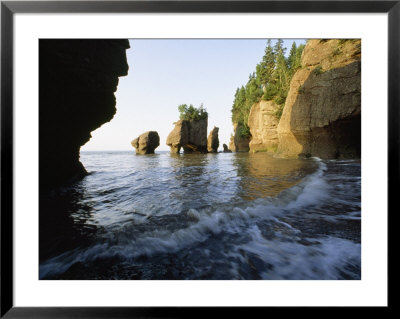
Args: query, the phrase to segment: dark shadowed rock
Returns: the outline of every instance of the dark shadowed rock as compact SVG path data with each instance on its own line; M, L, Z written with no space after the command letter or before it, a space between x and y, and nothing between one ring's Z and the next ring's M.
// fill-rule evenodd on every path
M208 119L202 119L200 120L180 120L174 123L175 125L174 129L170 133L167 138L166 144L170 147L172 153L179 153L181 148L183 148L185 153L207 153L207 129Z
M231 153L232 152L225 143L224 145L223 143L223 152L226 153Z
M119 76L127 75L128 67L126 56L126 49L130 47L128 40L56 40L40 39L39 44L39 176L40 186L52 186L70 181L75 178L80 178L87 172L79 160L79 150L91 137L91 132L112 119L116 111L115 106L116 102L114 94L117 88Z
M218 136L219 128L214 126L213 130L210 132L207 141L207 146L208 152L211 152L216 153L218 150L219 144L219 140Z
M136 147L136 154L154 154L154 150L159 146L159 141L160 141L158 133L155 131L149 131L142 134L131 142L131 144L135 149Z

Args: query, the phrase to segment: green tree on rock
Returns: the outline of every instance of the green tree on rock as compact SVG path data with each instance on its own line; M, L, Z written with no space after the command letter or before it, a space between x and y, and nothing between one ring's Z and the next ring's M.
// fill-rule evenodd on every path
M193 120L197 121L198 120L206 119L208 118L208 114L206 110L203 105L202 103L199 108L194 107L191 103L188 107L187 104L182 104L178 106L178 110L180 114L180 119L183 120Z

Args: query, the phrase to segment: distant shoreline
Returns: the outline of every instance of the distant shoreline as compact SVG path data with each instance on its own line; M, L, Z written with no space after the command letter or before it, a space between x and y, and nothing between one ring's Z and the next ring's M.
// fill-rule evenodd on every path
M83 150L79 152L81 153L85 153L106 152L131 152L135 154L135 150L133 149L131 150ZM162 153L166 152L170 152L170 150L156 150L155 153L162 152Z

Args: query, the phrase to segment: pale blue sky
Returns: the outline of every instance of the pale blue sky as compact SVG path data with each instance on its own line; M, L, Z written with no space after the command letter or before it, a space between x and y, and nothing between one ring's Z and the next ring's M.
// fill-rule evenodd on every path
M146 131L153 130L157 131L160 137L160 146L155 150L170 150L165 143L169 132L174 128L173 123L179 119L178 104L192 104L197 107L202 103L209 113L208 126L208 133L215 126L219 127L220 151L223 143L229 144L230 135L233 131L231 120L231 109L236 89L247 82L249 74L255 71L256 65L261 61L267 43L267 39L158 39L130 40L131 48L127 50L127 56L129 67L129 74L125 77L121 77L116 94L117 102L117 112L112 121L103 125L92 133L92 139L82 147L82 151L103 150L135 150L129 142ZM290 50L293 40L285 40L284 45ZM305 43L305 40L296 40L296 44Z

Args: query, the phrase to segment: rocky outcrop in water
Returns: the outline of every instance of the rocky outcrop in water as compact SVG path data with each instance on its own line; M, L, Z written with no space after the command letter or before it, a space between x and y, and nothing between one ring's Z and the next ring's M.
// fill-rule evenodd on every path
M279 143L277 153L281 156L287 157L310 156L317 156L323 158L349 158L360 157L361 153L361 40L309 40L304 50L302 58L302 68L297 71L293 77L281 119L277 128Z
M155 149L159 146L159 143L160 139L158 133L155 131L149 131L142 134L131 142L131 144L136 150L136 154L154 154Z
M249 145L250 152L261 151L275 152L278 146L278 139L277 128L279 120L276 114L278 107L273 101L269 101L261 100L261 101L253 105L250 111L248 121L248 125L250 129L251 139Z
M223 152L226 153L232 153L232 152L225 143L224 145L223 143Z
M39 44L39 178L40 186L53 186L84 176L87 172L79 160L79 150L91 137L91 132L112 119L116 111L116 100L114 94L117 88L119 76L127 75L128 67L125 50L129 48L129 40L56 40L40 39Z
M181 148L183 148L185 153L207 153L207 131L208 119L202 119L200 120L180 120L174 123L175 125L174 129L170 133L167 138L166 144L170 147L172 153L179 153Z
M166 144L170 147L171 154L172 153L179 153L182 146L187 144L188 142L188 121L180 120L179 121L174 123L175 125L174 129L171 131L167 138Z
M249 146L250 138L246 138L240 137L238 124L237 123L233 123L234 130L234 134L232 135L230 140L229 149L234 152L249 152Z
M219 140L218 136L219 128L214 126L213 130L210 132L207 141L207 146L208 152L215 153L219 152L218 151L219 144Z

